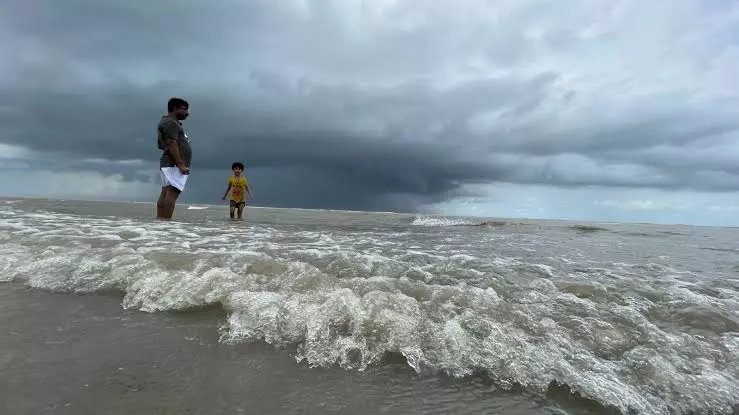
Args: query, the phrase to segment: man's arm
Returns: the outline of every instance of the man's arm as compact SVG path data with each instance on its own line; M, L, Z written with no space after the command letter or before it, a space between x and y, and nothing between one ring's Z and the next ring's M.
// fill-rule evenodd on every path
M187 166L183 163L179 153L179 148L176 140L171 140L171 139L167 141L167 148L175 163L175 164L179 169L182 174L188 174L188 170Z
M176 165L182 174L188 174L188 169L183 162L179 152L179 147L177 142L180 126L174 121L172 120L163 124L163 129L164 137L166 141L166 148L173 159Z

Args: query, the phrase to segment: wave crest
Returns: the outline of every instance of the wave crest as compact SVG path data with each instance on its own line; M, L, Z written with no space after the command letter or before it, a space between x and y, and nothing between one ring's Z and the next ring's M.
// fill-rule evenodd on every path
M443 217L423 216L417 216L412 219L411 224L415 226L443 227L462 226L468 226L472 227L475 226L484 227L503 226L508 223L502 221L486 220L459 219Z

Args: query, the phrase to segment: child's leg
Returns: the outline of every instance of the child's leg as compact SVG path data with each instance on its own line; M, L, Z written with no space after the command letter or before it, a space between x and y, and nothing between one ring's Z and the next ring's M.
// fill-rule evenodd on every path
M236 204L232 201L230 203L230 218L233 219L234 217L234 212L236 208Z
M238 205L238 219L242 219L242 214L245 206L245 202L244 204L243 202Z

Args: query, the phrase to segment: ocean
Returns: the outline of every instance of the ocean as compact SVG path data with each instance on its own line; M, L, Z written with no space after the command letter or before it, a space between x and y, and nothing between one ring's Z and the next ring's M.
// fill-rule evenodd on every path
M14 199L0 198L0 414L485 414L730 414L739 412L739 229L660 225L459 218L403 214L263 208L247 207L244 222L228 220L228 206L178 205L173 222L153 220L154 204Z

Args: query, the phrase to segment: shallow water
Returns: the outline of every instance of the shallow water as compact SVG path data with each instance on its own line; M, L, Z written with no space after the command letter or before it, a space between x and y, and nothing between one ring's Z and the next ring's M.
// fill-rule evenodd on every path
M178 360L198 359L210 347L238 359L243 348L261 351L245 353L252 360L266 359L269 370L290 367L287 377L306 376L315 387L313 400L332 402L331 389L316 374L331 373L329 383L349 377L385 384L398 377L404 394L422 393L459 405L439 413L481 413L499 403L513 407L503 412L617 410L649 414L686 413L731 413L739 398L739 233L736 229L530 221L492 221L376 213L247 208L245 223L226 220L226 206L179 206L174 222L151 221L152 205L65 201L0 201L0 280L12 282L1 286L12 298L32 294L42 305L60 298L111 314L109 293L123 293L114 303L120 313L156 324L186 325L200 317L213 340L181 354ZM52 296L18 290L19 285L54 292L95 293L108 301L104 307L95 303L96 296ZM387 413L429 413L429 408L409 401L405 409L389 409ZM130 340L148 336L134 328L118 328ZM72 319L75 330L87 330L88 319ZM197 309L216 306L223 318ZM179 355L165 346L158 356ZM267 413L286 413L265 405ZM578 394L570 406L569 389ZM159 339L150 339L150 349L155 349ZM162 345L180 344L171 338ZM57 308L43 305L48 314Z
M0 413L7 414L205 414L361 414L473 414L488 413L525 414L562 414L561 404L541 402L519 394L503 392L477 379L465 381L433 377L419 377L403 364L384 365L363 372L334 369L312 369L286 358L286 350L277 350L262 343L220 345L214 323L225 319L225 313L218 308L191 312L151 314L122 310L117 295L84 296L30 291L15 283L0 289L0 325L8 331L8 336L0 336L0 365L3 375L0 379ZM572 413L592 413L584 403L563 402Z

